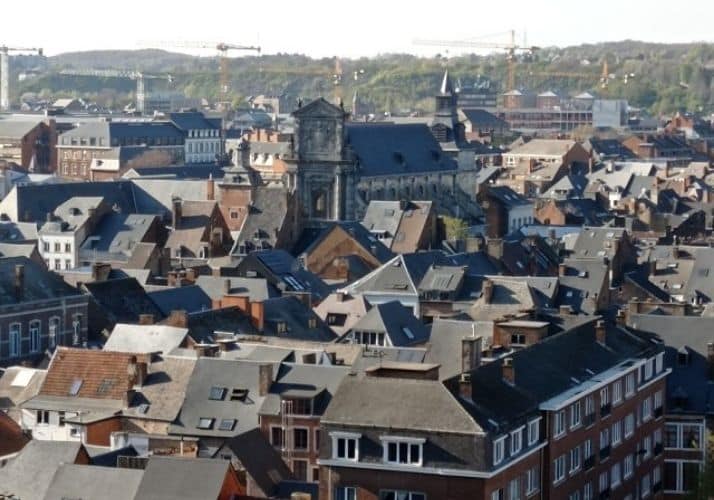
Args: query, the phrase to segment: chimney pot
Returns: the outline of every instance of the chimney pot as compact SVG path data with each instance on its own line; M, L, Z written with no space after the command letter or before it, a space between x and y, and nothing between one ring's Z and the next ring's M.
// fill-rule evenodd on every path
M479 367L481 363L482 336L470 336L462 339L462 373L470 372Z
M483 300L485 304L490 304L492 299L494 284L492 280L488 278L483 281L482 290Z
M503 359L502 366L502 376L505 381L513 386L515 383L515 373L513 363L513 357L508 357Z
M224 295L229 295L231 292L231 280L227 278L226 278L223 283L223 291Z
M606 332L605 323L603 320L599 320L596 322L595 329L596 339L599 344L606 345Z
M142 325L150 325L154 324L154 318L153 314L140 314L139 317L139 324Z
M259 367L259 395L264 396L268 394L270 387L272 383L273 375L272 364L261 364Z

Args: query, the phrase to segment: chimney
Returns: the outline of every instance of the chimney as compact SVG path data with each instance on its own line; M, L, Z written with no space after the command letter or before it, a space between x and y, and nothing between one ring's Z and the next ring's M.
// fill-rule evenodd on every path
M597 320L595 327L595 331L596 341L602 345L606 345L606 335L605 322L602 320Z
M649 262L648 260L649 271L649 275L652 276L656 276L657 272L657 261L655 260L650 260Z
M143 361L138 361L136 356L131 356L127 365L127 375L130 388L141 388L147 376L147 363Z
M459 380L459 395L463 398L468 400L472 400L472 396L471 373L462 373Z
M268 394L270 387L272 383L273 375L273 370L271 364L261 364L259 367L259 395L264 396Z
M671 251L673 260L674 259L678 259L680 256L679 247L675 245L675 246L672 247L672 251Z
M220 348L217 344L203 343L197 343L193 346L198 357L216 357Z
M511 385L515 385L515 373L513 363L513 357L508 357L502 360L502 379Z
M529 159L528 169L529 173L531 173L535 170L537 165L537 160L534 158L530 158L532 159Z
M263 302L250 302L250 311L251 321L254 327L261 332L264 330L264 306Z
M212 173L210 176L209 174L209 179L207 180L206 191L206 198L209 202L215 200L215 182L212 177Z
M231 291L231 280L227 278L225 278L223 284L223 294L226 295L230 295Z
M18 263L15 267L14 284L15 296L18 301L22 301L24 293L25 270L24 265Z
M562 316L570 315L572 313L572 309L570 305L560 305L559 308L559 314Z
M344 302L346 297L346 293L344 291L340 290L339 289L336 293L336 301L339 302Z
M481 363L482 336L470 336L462 339L462 373L467 373L479 367Z
M558 267L558 275L561 276L565 276L567 272L567 265L564 263L560 263Z
M492 299L493 291L494 284L492 280L487 278L483 281L482 288L482 292L483 300L485 304L490 304Z
M179 229L180 225L180 220L182 217L182 200L177 197L172 198L172 225L174 230Z
M223 338L225 339L220 339L216 341L221 352L225 352L233 350L237 346L237 342L235 338Z
M165 321L166 325L175 327L184 328L188 328L188 313L184 310L173 310Z
M53 220L53 216L52 212L47 212L46 215L46 222L52 222Z
M139 324L142 325L153 325L154 323L154 318L153 314L140 314L139 317Z
M503 240L499 238L489 238L487 244L487 252L489 256L495 259L500 260L503 256Z

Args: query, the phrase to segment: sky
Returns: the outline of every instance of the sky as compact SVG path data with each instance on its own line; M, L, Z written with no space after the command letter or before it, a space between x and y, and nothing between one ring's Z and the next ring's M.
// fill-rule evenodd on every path
M273 0L262 2L239 0L213 0L209 2L149 0L123 0L116 2L89 0L35 0L32 4L15 0L5 0L0 25L0 45L42 47L48 55L71 51L102 49L133 49L154 47L209 56L216 55L214 50L194 50L174 47L176 42L221 42L261 46L264 53L299 53L317 57L341 56L350 58L396 52L432 55L445 49L414 45L414 38L457 40L477 39L495 42L507 42L509 30L516 30L518 43L540 46L562 46L628 39L673 43L700 41L714 42L711 21L714 17L714 0L694 0L675 2L659 0L598 0L587 2L580 0L512 0L507 3L479 0L422 1L384 0L331 1L327 0Z

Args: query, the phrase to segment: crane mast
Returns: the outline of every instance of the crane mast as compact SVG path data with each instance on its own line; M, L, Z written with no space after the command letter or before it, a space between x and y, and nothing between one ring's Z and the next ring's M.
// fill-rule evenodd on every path
M11 47L3 44L0 48L0 111L6 111L10 109L9 86L9 56L10 52L34 52L41 56L43 53L43 48L33 48Z

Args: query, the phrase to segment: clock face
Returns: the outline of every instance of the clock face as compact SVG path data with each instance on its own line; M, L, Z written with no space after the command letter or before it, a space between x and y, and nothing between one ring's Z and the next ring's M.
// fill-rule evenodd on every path
M334 139L334 134L335 128L333 123L323 121L315 123L312 133L312 149L317 152L323 152L331 150Z

